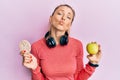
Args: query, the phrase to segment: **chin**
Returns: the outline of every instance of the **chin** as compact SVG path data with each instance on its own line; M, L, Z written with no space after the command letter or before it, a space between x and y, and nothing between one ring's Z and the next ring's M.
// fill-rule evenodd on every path
M56 29L62 31L66 31L65 27L63 26L57 26Z
M67 31L69 29L65 27L67 26L57 25L52 26L57 30L62 31Z

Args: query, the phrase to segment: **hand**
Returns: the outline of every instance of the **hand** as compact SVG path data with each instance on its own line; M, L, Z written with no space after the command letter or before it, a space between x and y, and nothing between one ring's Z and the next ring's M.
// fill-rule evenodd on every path
M99 46L98 53L94 55L91 54L87 55L88 60L89 58L89 62L91 62L93 64L98 64L101 58L101 49L99 44L98 48Z
M28 68L34 70L36 69L38 65L37 60L33 55L29 53L25 53L25 51L22 51L21 54L23 57L23 65Z

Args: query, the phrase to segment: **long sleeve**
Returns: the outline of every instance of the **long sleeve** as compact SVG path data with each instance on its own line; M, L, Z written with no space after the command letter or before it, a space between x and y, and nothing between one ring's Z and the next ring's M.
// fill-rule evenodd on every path
M41 71L40 60L38 56L36 47L33 45L32 44L32 48L31 52L37 59L38 65L36 69L35 70L31 70L32 74L32 80L44 80L44 77Z
M61 46L59 45L54 48L51 48L53 49L47 47L45 41L45 39L42 39L36 42L32 45L32 49L31 51L33 55L37 58L38 66L35 70L32 70L32 80L86 80L91 76L95 69L96 68L92 67L88 64L87 63L85 67L84 68L83 61L83 47L81 42L75 39L71 38L69 38L69 44L66 46Z
M77 70L75 76L75 80L86 80L92 75L95 70L96 69L88 64L87 63L85 67L84 68L83 59L83 47L81 42L79 45L79 49L77 51L77 58L76 56L77 62Z

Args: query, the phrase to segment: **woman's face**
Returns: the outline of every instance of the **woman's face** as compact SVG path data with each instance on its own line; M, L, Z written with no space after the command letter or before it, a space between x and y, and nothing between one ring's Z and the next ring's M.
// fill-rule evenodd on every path
M56 29L61 31L65 31L69 30L70 27L72 22L73 17L73 13L71 9L69 7L65 6L63 6L59 7L55 12L54 15L50 17L50 22L52 26L52 27L56 28Z

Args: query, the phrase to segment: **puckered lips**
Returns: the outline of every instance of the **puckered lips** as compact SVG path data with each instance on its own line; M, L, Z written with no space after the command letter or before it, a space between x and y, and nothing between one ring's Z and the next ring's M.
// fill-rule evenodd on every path
M64 21L62 20L60 21L59 22L60 25L64 25Z

